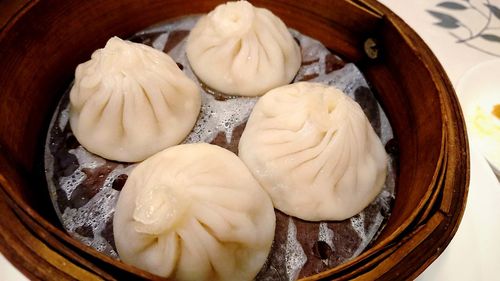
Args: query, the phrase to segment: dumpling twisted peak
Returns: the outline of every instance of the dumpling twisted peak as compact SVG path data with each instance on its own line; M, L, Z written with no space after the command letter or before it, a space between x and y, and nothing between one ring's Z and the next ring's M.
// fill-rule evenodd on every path
M276 208L288 214L302 219L314 221L325 220L343 220L360 212L379 194L385 181L387 164L387 157L384 147L358 104L338 89L317 83L301 82L273 89L260 98L252 112L239 142L239 156L270 195Z
M208 16L209 24L217 33L220 37L225 38L235 36L243 36L251 30L255 17L255 8L251 4L246 1L241 1L239 2L229 2L219 6Z
M283 22L275 15L267 9L254 7L248 1L237 1L219 5L212 11L200 19L190 33L188 38L186 50L189 61L196 75L207 85L215 90L226 94L246 96L254 96L261 95L272 88L287 84L292 81L301 64L301 52L299 47Z
M169 146L177 144L183 140L194 126L201 107L201 96L195 83L188 78L168 55L145 45L126 41L113 37L107 43L105 47L94 52L90 60L77 66L75 77L75 81L70 93L70 124L76 138L87 150L108 159L129 162L140 161Z
M264 264L271 248L275 230L275 215L271 200L239 158L229 151L214 145L198 143L174 146L158 153L139 164L132 172L120 194L114 217L114 234L116 246L120 257L123 261L158 275L179 280L219 281L224 280L252 280Z

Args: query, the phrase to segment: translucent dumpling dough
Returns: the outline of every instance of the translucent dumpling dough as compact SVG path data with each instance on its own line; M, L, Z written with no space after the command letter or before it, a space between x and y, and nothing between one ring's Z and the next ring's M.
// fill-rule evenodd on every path
M70 124L75 137L86 149L107 159L128 162L140 161L165 148L179 143L188 135L195 123L201 107L201 97L197 85L185 75L168 55L145 45L126 41L113 37L107 43L105 47L94 52L90 60L77 66L75 77L75 81L70 93Z
M219 5L212 11L200 19L190 33L188 38L186 51L189 62L197 76L209 87L226 94L249 96L261 95L272 88L287 84L294 78L301 64L301 52L299 47L283 22L269 10L255 7L247 1L237 1Z
M233 153L214 145L199 143L174 146L156 154L138 165L132 172L120 194L114 217L114 237L119 256L123 261L158 275L179 280L215 281L220 280L252 280L266 261L274 237L275 223L275 215L271 200L255 179L241 160Z
M338 89L317 83L302 82L273 89L260 98L252 112L239 142L239 156L270 195L276 208L290 215L306 220L314 221L325 220L342 220L357 214L369 204L381 191L386 177L387 157L384 147L358 104Z

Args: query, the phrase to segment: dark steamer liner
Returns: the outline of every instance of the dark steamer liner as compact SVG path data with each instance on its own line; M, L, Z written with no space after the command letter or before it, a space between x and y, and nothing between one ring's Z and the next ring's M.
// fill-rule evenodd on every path
M69 115L68 92L62 98L49 129L45 154L45 168L49 189L54 206L65 229L75 238L103 253L116 258L117 254L114 245L112 221L116 202L121 188L135 165L107 160L90 153L78 144L71 131L68 120ZM277 225L273 247L267 262L256 280L291 280L325 271L358 256L382 229L390 214L390 208L394 195L396 152L391 152L386 183L382 192L363 212L349 219L338 222L309 222L290 217L278 211L276 215ZM209 142L238 153L239 139L252 109L259 98L229 96L215 92L202 84L193 73L185 54L186 38L200 16L190 16L154 26L132 36L130 40L149 45L169 54L188 77L198 82L202 97L202 108L197 123L184 142ZM391 140L393 136L389 121L377 102L363 76L353 64L347 63L332 53L319 42L291 29L294 37L301 47L302 64L293 82L314 81L338 87L360 104L384 144Z

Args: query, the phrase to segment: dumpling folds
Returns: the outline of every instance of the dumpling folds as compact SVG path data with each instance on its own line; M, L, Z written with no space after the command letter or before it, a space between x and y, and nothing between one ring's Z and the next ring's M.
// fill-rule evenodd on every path
M185 138L195 124L201 105L201 98L198 87L183 73L168 55L145 45L126 41L113 37L107 43L105 47L94 52L90 60L77 66L75 77L75 81L70 93L70 124L75 137L86 149L107 159L128 162L140 161L165 148L179 143Z
M198 77L207 85L213 89L226 94L246 96L254 96L263 94L272 88L287 84L292 81L301 64L301 52L299 47L283 22L269 10L255 7L247 1L237 1L219 5L207 15L202 17L190 33L188 37L186 50L190 65Z
M327 220L343 220L360 212L379 194L386 179L387 156L382 144L359 105L338 89L317 83L302 82L281 87L270 91L260 98L252 112L239 143L239 156L270 195L276 208L290 215L306 220L314 221Z
M114 237L119 256L123 261L158 275L179 280L252 280L266 261L274 237L275 223L275 215L271 200L239 158L229 151L214 145L198 143L175 146L167 149L149 158L137 166L132 172L120 194L114 217Z

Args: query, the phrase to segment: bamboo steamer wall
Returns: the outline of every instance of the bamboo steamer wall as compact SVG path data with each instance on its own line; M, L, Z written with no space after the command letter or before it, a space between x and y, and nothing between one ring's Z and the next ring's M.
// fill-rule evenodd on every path
M465 206L469 171L468 151L463 118L451 84L434 56L420 38L403 22L385 7L373 0L347 1L325 0L295 1L277 0L269 1L251 1L257 6L267 7L284 20L287 25L321 41L328 47L348 61L356 63L372 85L393 127L399 150L399 163L396 200L388 224L374 245L357 258L345 264L306 279L360 279L400 280L417 277L444 249L456 231ZM88 59L92 52L103 45L110 36L115 35L126 38L135 32L157 22L188 14L208 12L221 1L148 0L88 1L14 1L0 4L0 167L0 212L3 217L0 223L0 251L30 279L72 280L100 280L159 279L152 275L109 258L78 242L63 231L54 212L47 190L41 162L45 137L49 120L58 100L72 79L77 64Z

